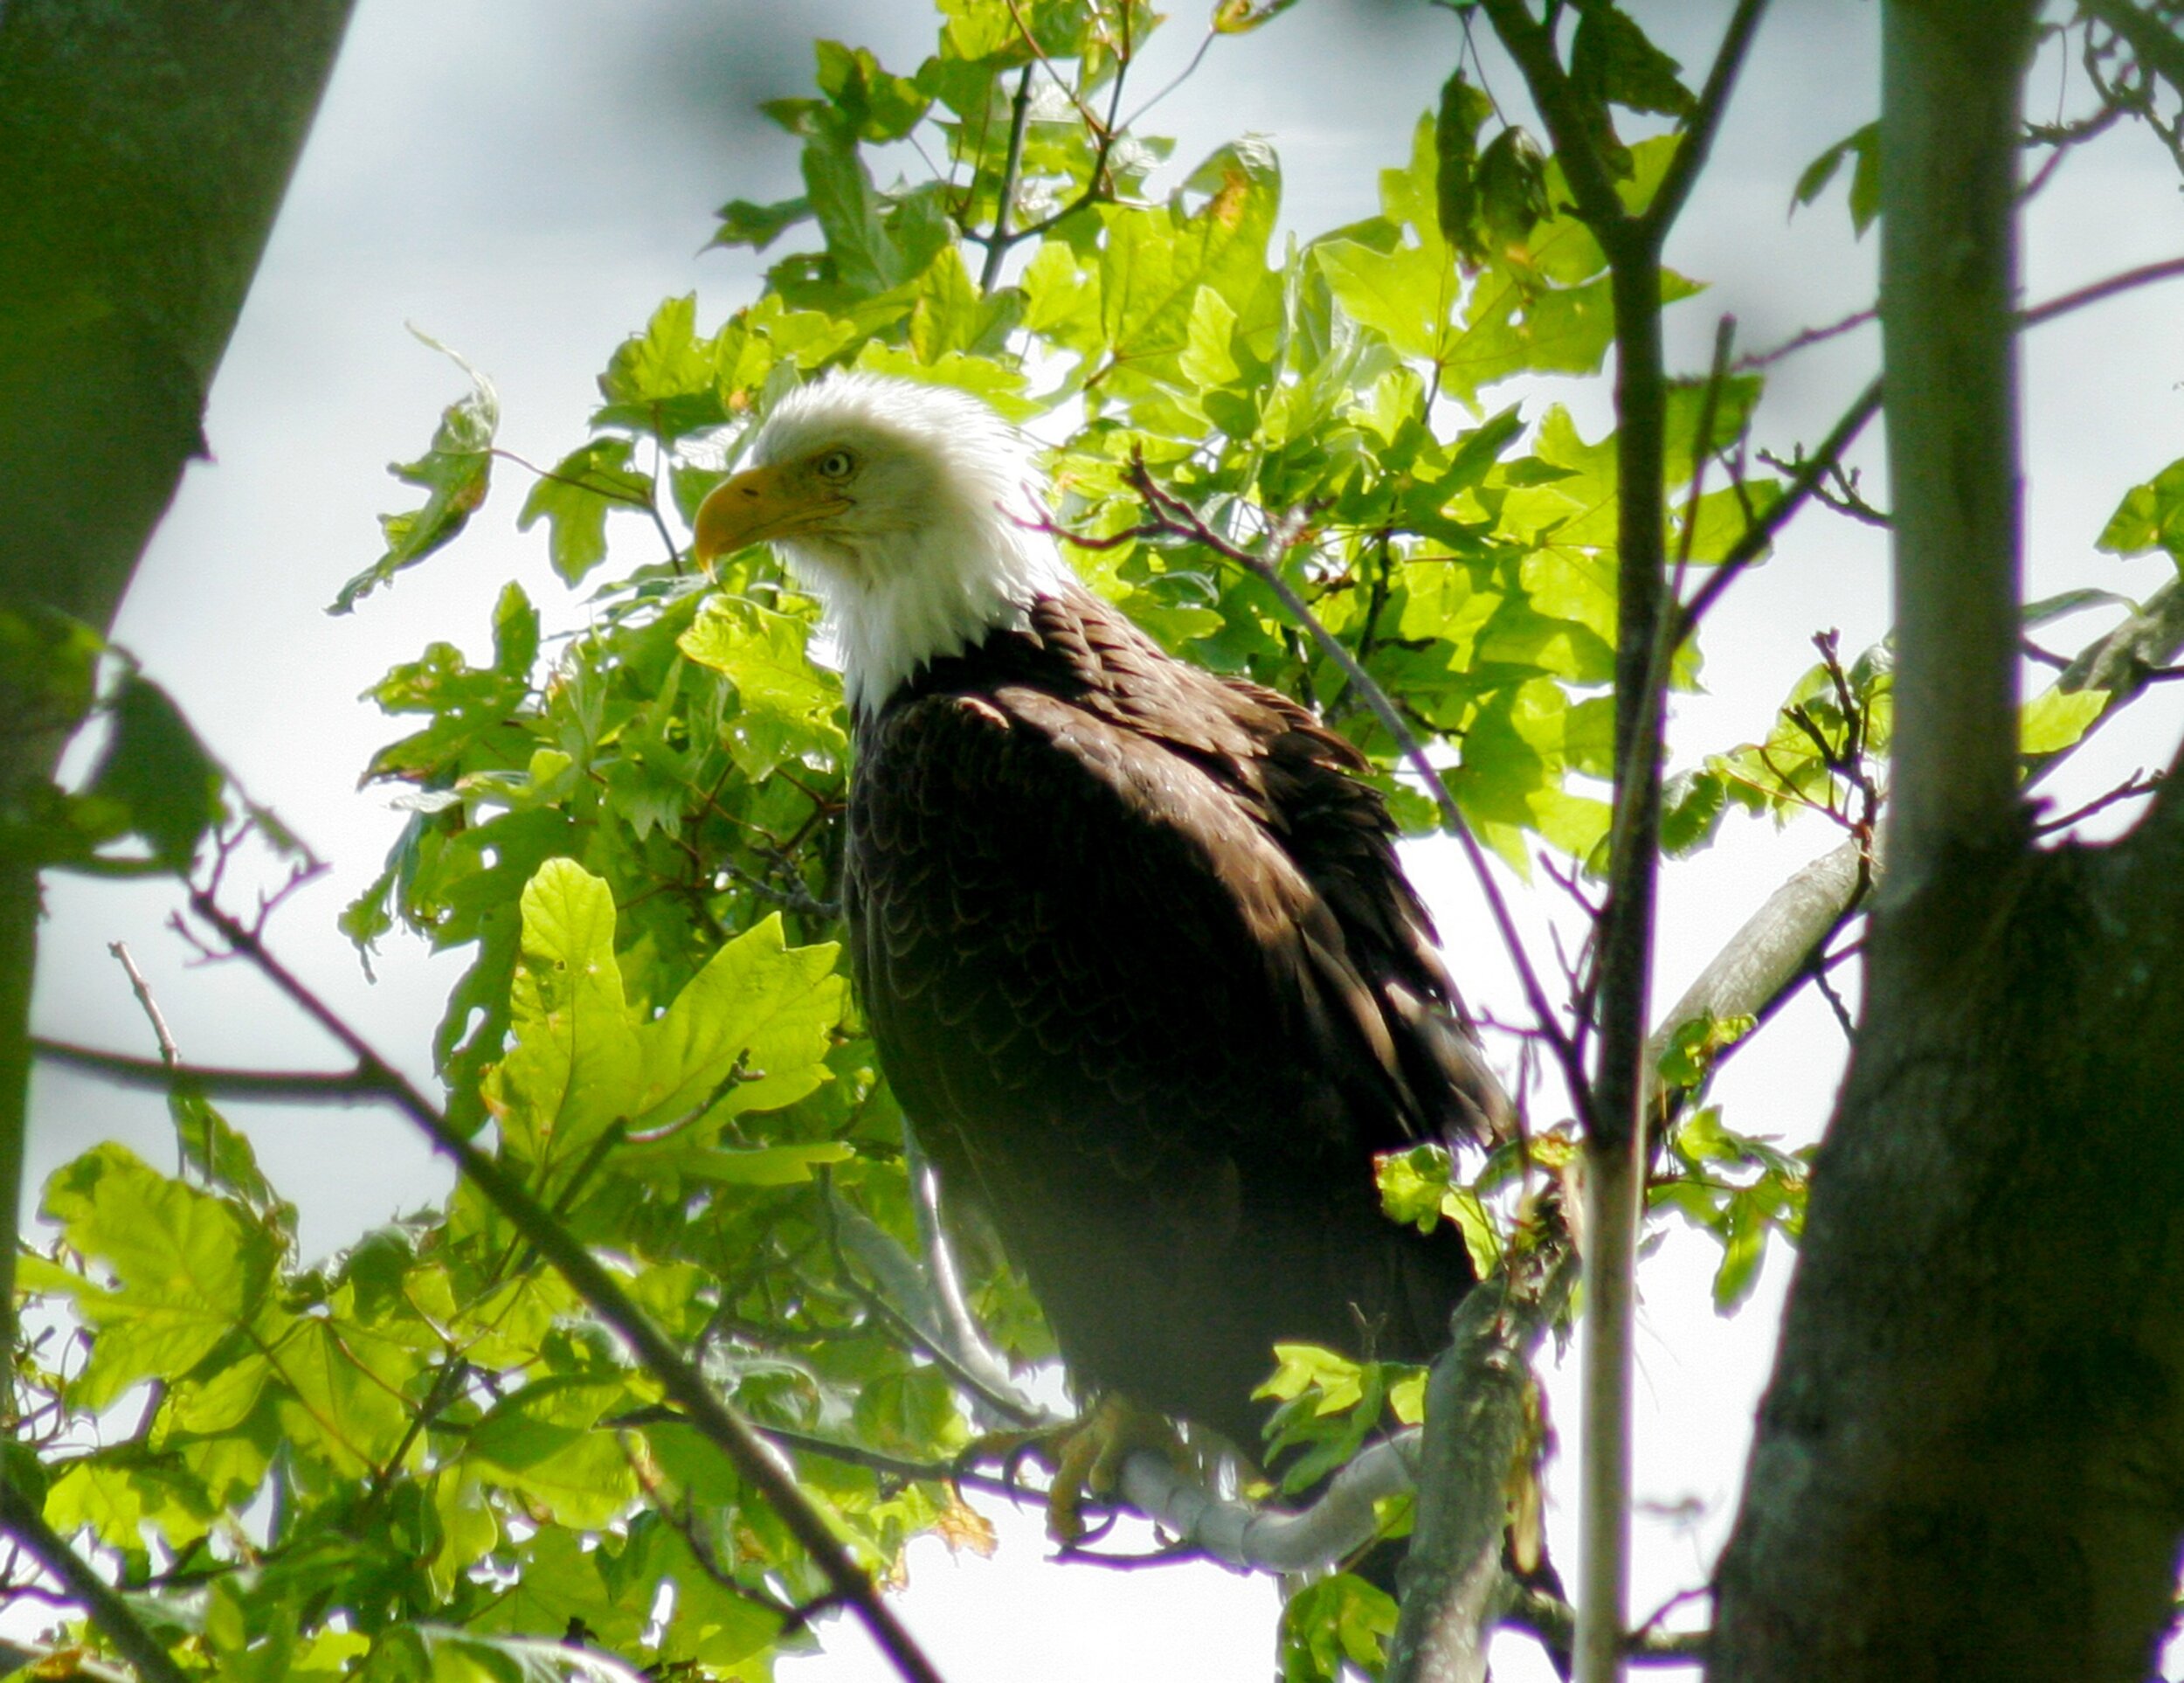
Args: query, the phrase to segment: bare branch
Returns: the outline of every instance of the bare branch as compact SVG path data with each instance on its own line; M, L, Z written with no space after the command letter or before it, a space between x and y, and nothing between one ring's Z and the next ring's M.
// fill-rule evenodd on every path
M122 966L132 986L132 989L153 1029L162 1063L171 1066L180 1063L180 1053L165 1020L125 941L109 942L108 952Z
M1738 0L1693 113L1686 125L1674 156L1641 220L1644 236L1657 246L1677 218L1705 163L1727 107L1736 79L1766 4L1766 0Z
M1747 566L1761 556L1784 525L1814 493L1882 405L1882 384L1876 377L1850 406L1773 503L1745 531L1690 599L1678 612L1677 643L1689 638L1706 613Z
M1877 307L1868 307L1821 327L1802 330L1780 344L1765 351L1751 353L1738 359L1735 365L1738 371L1751 371L1768 367L1798 351L1830 340L1878 320Z
M1451 1347L1435 1361L1429 1382L1415 1532L1404 1571L1404 1594L1386 1671L1386 1683L1452 1683L1485 1677L1486 1639L1506 1591L1502 1560L1509 1484L1529 1429L1530 1357L1543 1335L1565 1311L1576 1278L1576 1258L1558 1221L1545 1244L1508 1258L1503 1274L1473 1291L1453 1313Z
M2024 311L2019 318L2021 328L2035 327L2077 309L2143 286L2184 275L2184 257L2160 260L2127 270L2059 296Z
M1287 1576L1324 1569L1372 1541L1381 1530L1373 1504L1413 1488L1421 1435L1414 1428L1369 1447L1334 1476L1311 1506L1295 1513L1217 1497L1162 1456L1144 1451L1131 1454L1123 1465L1117 1490L1122 1500L1200 1554L1239 1569Z
M191 1091L241 1098L350 1105L386 1102L389 1095L369 1072L361 1069L344 1072L255 1070L149 1060L42 1038L32 1038L31 1048L38 1059L105 1077L122 1084L164 1091Z
M162 1644L153 1637L127 1602L91 1568L45 1520L38 1506L10 1479L0 1479L0 1526L14 1535L66 1590L142 1677L154 1683L185 1683L184 1676Z

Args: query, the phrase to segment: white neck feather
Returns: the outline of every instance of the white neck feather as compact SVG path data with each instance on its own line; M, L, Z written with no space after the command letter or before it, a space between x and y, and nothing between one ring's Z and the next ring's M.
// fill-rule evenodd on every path
M997 630L1026 629L1030 606L1040 596L1058 594L1073 577L1044 533L1024 530L996 509L984 521L889 533L864 541L854 560L838 551L821 559L808 544L796 542L796 562L826 603L825 630L842 664L846 696L854 712L874 714L895 689L935 660L962 653Z

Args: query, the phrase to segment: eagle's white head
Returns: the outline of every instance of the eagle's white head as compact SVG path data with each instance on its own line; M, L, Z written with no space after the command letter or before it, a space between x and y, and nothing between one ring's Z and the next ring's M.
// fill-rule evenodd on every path
M1061 590L1071 575L1047 536L1022 523L1044 514L1044 485L1029 441L981 402L959 391L853 371L836 372L783 397L757 433L748 467L709 492L698 511L694 551L700 564L739 548L770 540L823 602L844 664L845 689L853 710L874 711L926 661L960 652L998 628L1023 627L1033 599Z

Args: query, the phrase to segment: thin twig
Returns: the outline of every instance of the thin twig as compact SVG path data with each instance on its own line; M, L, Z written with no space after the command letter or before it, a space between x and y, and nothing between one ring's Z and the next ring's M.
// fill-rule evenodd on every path
M714 868L760 896L793 910L831 921L842 916L842 908L839 901L823 900L811 895L805 888L785 889L757 876L723 856L713 862Z
M2128 800L2150 796L2157 793L2167 779L2166 772L2158 770L2149 772L2137 772L2121 785L2057 817L2042 821L2035 826L2035 835L2049 835L2065 830L2111 806Z
M2104 279L2025 310L2018 318L2021 329L2038 326L2063 315L2122 293L2167 279L2184 276L2184 256L2150 263Z
M1667 1631L1648 1624L1628 1635L1622 1648L1624 1657L1634 1665L1688 1666L1706 1660L1711 1642L1711 1631ZM1565 1601L1536 1590L1522 1588L1503 1616L1505 1623L1531 1632L1545 1643L1569 1644L1575 1629L1575 1612Z
M1882 406L1882 383L1876 377L1840 419L1798 474L1758 520L1749 526L1690 599L1676 612L1676 642L1679 644L1693 634L1701 620L1741 572L1765 551L1775 536L1806 501Z
M1780 344L1765 351L1749 353L1735 364L1738 371L1752 371L1766 368L1798 351L1828 341L1878 320L1878 308L1869 306L1824 326L1801 330Z
M1689 637L1706 613L1746 566L1758 558L1792 516L1835 472L1845 452L1880 408L1883 400L1882 382L1876 377L1866 387L1773 505L1741 537L1692 599L1681 609L1679 641ZM2032 328L2136 287L2184 275L2184 257L2143 265L2068 293L2021 313L2019 327ZM1854 316L1823 333L1837 332L1862 319ZM1773 356L1795 347L1794 341Z
M108 951L121 964L128 978L133 990L154 1031L162 1061L171 1067L180 1062L180 1053L165 1020L126 942L116 940L109 943Z
M1645 237L1657 246L1679 215L1707 159L1741 67L1768 0L1739 0L1670 163L1641 221Z
M665 544L669 562L680 569L681 551L659 509L656 486L653 495L642 496L615 485L594 483L585 479L544 468L503 447L493 446L486 454L512 461L542 479L584 490L609 502L647 513Z

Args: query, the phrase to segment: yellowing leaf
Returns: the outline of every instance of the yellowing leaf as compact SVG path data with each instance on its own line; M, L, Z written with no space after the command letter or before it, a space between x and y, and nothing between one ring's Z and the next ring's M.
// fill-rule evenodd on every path
M2024 705L2021 716L2021 751L2027 754L2053 753L2076 744L2104 711L2110 698L2108 691L2089 689L2066 691L2058 688L2052 688Z

